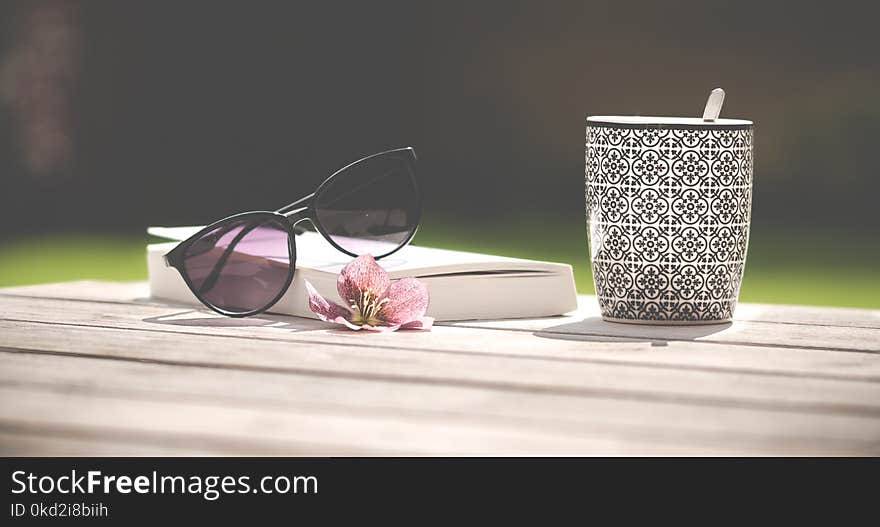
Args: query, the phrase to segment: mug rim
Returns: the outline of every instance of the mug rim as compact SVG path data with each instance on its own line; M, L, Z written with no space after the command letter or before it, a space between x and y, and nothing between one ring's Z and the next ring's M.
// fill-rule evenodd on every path
M723 118L712 121L705 121L700 118L692 117L641 116L599 115L601 116L587 116L587 125L620 128L647 129L714 129L731 130L748 129L753 127L753 122L745 119Z

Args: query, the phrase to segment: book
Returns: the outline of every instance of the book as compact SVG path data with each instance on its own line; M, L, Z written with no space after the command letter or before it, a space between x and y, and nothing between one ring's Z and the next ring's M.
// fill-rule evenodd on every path
M534 318L564 314L577 308L577 299L572 267L568 264L539 261L410 245L378 261L393 280L413 276L426 284L430 293L430 303L427 314L439 321L520 318ZM319 233L308 231L296 237L297 254L295 275L287 292L268 312L316 318L309 308L304 281L308 280L321 295L342 305L347 305L338 296L336 285L338 273L353 258L333 248ZM178 243L199 231L202 227L150 227L147 232L156 237L174 241L147 245L147 259L150 294L155 298L190 304L200 304L176 269L166 266L163 256Z

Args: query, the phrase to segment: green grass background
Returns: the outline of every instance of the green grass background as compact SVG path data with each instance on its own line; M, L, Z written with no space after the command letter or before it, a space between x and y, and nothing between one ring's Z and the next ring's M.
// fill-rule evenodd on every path
M880 275L878 271L879 247L873 235L843 234L833 231L752 229L746 272L740 298L743 302L759 302L880 308ZM80 279L141 280L146 278L145 247L147 236L132 236L81 234L54 234L0 242L0 286L19 285ZM415 244L569 263L573 265L578 290L583 293L593 293L586 241L586 227L582 219L516 219L505 221L463 222L426 218L414 242Z

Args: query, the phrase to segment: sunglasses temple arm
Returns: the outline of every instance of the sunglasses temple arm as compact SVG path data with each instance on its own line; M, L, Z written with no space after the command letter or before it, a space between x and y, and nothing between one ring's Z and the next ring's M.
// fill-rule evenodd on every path
M240 239L237 236L229 246L223 256L218 262L214 269L214 271L204 283L210 287L209 281L215 281L231 252ZM313 193L300 199L277 210L276 212L281 214L295 206L313 198L315 194ZM308 207L304 207L291 213L285 214L293 224L300 219L300 213L305 211ZM213 239L218 239L238 225L230 225L220 229L212 235ZM307 230L294 224L293 230L296 235L300 235L307 231ZM172 266L173 262L169 252L164 258L166 266ZM246 228L238 235L242 236L251 230Z
M187 242L185 241L179 244L170 252L164 255L164 261L166 266L176 267L178 260L178 258L173 254L179 252L181 246ZM235 224L231 224L217 230L209 236L205 236L204 239L217 240L233 229L238 226ZM207 251L200 251L198 254Z
M276 210L276 213L288 215L294 209L299 207L306 209L310 206L310 202L315 197L316 193L314 192ZM407 147L379 153L359 160L344 168L336 173L340 172L363 161L379 156L401 152L408 152L412 158L411 162L415 162L416 158L415 152L411 147ZM360 186L366 187L378 178L372 180ZM349 190L348 194L358 191L360 187ZM303 206L304 203L308 205Z
M312 193L299 199L294 202L284 206L276 210L275 212L280 214L284 214L289 212L293 209L298 208L308 208L308 205L303 206L303 204L311 201L314 197L316 193Z
M225 249L221 256L215 264L210 273L199 288L199 293L203 294L211 289L215 284L219 278L222 271L237 245L247 234L260 225L259 223L255 223L244 228L237 234Z

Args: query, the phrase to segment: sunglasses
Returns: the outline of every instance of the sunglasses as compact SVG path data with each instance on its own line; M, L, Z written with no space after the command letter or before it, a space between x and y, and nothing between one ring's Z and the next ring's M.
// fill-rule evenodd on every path
M306 231L297 224L307 220L337 250L354 257L369 253L377 259L390 255L408 244L415 235L421 215L421 198L415 171L416 155L412 147L407 147L374 154L350 164L332 174L312 193L273 212L265 211L243 212L212 223L178 245L165 256L166 265L176 268L200 302L216 312L232 317L246 317L264 312L280 300L291 284L295 272L296 254L296 236Z

